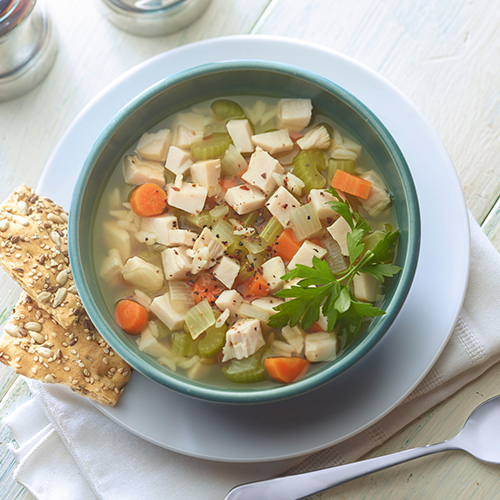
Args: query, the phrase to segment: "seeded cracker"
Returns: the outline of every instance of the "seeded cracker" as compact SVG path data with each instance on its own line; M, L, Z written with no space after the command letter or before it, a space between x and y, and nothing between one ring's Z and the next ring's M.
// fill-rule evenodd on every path
M67 229L68 215L49 199L37 196L29 187L22 185L0 207L0 266L44 309L51 314L60 325L67 328L74 322L82 311L82 305L77 294L69 264L67 240Z
M12 317L4 327L4 335L0 339L0 361L11 366L18 373L27 377L45 382L65 385L75 392L101 403L114 406L129 380L131 369L109 346L96 330L83 312L71 327L71 331L67 331L54 321L48 313L40 308L32 298L23 294L15 309Z

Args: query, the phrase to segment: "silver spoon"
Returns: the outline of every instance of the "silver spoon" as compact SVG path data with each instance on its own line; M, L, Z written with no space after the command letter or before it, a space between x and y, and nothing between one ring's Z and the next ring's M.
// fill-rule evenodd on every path
M241 485L231 490L224 500L299 500L314 494L374 472L427 455L452 450L462 450L482 461L496 464L500 464L500 395L483 403L473 411L460 433L452 439L442 442L349 464L333 467L311 472Z

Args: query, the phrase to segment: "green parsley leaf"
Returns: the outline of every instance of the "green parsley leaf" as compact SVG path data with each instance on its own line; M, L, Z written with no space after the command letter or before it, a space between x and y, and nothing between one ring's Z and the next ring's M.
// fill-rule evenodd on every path
M391 277L398 273L402 269L399 267L394 265L388 264L374 264L374 265L362 267L359 272L370 274L383 283L385 277Z

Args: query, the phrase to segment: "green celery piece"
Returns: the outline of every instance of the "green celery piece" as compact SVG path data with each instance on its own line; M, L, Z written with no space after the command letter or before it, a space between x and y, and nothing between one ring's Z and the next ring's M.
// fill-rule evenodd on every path
M209 136L194 142L191 145L191 155L195 161L202 161L221 157L232 142L229 134L222 132L215 132Z
M245 265L245 264L242 265L238 274L238 278L243 281L246 281L253 277L255 273L254 267L252 267L249 263Z
M247 358L245 358L240 360L234 359L222 368L223 374L229 381L237 383L253 383L262 381L266 379L266 370L262 362L262 349Z
M211 103L211 109L215 116L220 120L225 120L233 118L244 118L245 114L241 106L237 103L231 100L225 99L219 99Z
M320 150L310 149L312 150L303 150L296 155L292 161L294 166L292 172L304 182L306 191L308 192L312 189L322 189L326 184L326 180L324 176L318 172L326 169L326 162L324 157L324 153Z
M220 328L216 328L214 324L206 330L205 337L199 342L198 347L198 352L201 357L206 358L210 358L216 355L223 347L225 343L227 327L223 324Z
M227 254L232 257L240 259L247 256L249 252L248 250L243 244L240 237L239 237L229 245L227 246L226 251Z
M241 224L245 227L253 227L257 219L259 214L259 210L255 210L251 212L242 216L241 220Z
M185 221L193 227L198 228L202 228L207 227L212 229L215 223L209 211L203 210L200 214L196 215L185 215Z
M184 357L188 356L192 356L196 351L196 342L192 338L190 334L183 331L179 331L173 333L171 337L172 343L172 350L173 354Z
M356 161L354 160L329 159L328 164L330 165L328 166L333 165L333 172L334 174L336 170L341 170L348 173L353 174L354 174L356 166Z
M283 231L283 227L279 221L275 217L271 217L268 221L262 230L260 234L261 239L263 239L267 244L272 245L275 241L279 234Z

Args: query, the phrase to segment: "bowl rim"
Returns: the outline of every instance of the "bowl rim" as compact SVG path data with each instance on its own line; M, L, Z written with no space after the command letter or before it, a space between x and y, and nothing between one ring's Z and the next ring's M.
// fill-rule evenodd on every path
M238 60L203 64L180 72L156 82L132 99L112 118L96 140L84 164L74 188L70 211L68 237L68 247L74 280L83 305L98 331L119 356L145 376L165 387L186 395L217 403L250 404L272 402L297 396L320 387L352 367L374 347L393 323L410 290L417 264L420 247L420 214L416 189L406 159L391 134L382 122L364 103L342 87L330 80L305 69L282 63L242 59ZM136 355L108 328L91 293L86 273L81 264L81 240L78 225L79 214L86 190L87 180L102 149L112 138L118 126L133 112L139 109L144 103L170 87L194 78L228 70L251 70L275 72L304 80L334 95L352 108L365 119L384 144L398 169L406 196L408 215L408 244L405 265L401 271L394 296L374 329L358 343L348 356L339 358L320 371L291 384L251 389L239 388L231 389L212 387L184 378L177 378L159 370Z

